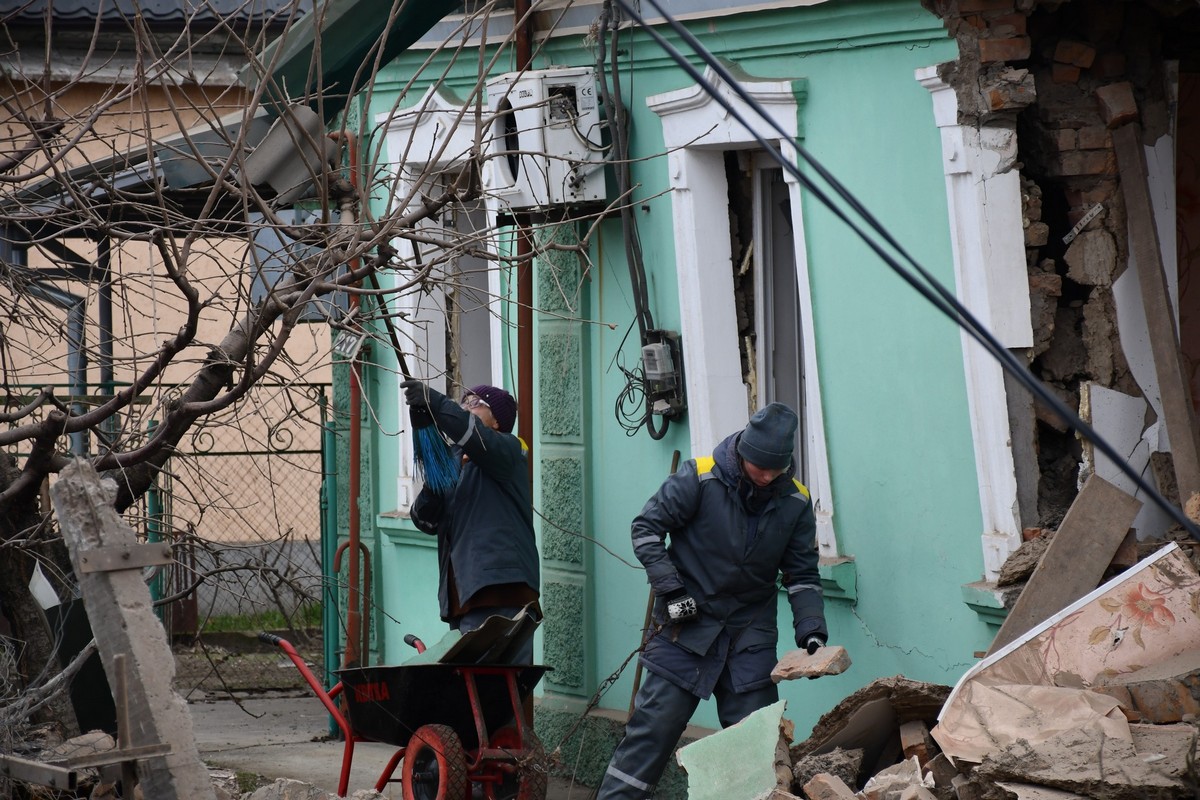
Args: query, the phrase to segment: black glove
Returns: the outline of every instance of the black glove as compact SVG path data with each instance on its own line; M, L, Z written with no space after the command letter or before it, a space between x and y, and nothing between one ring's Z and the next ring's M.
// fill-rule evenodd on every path
M825 646L827 642L826 637L818 633L808 634L801 646L809 655L813 655L819 648Z
M410 406L415 407L428 408L429 404L429 388L421 381L413 379L409 379L402 381L400 385L403 390L406 403Z
M668 618L673 622L683 622L693 618L698 615L698 608L695 600L687 593L686 589L682 587L663 594Z

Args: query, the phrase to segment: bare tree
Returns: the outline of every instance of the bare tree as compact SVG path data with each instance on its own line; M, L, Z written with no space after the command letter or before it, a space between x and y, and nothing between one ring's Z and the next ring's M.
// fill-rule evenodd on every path
M444 212L483 196L480 178L492 128L481 82L468 90L454 124L470 135L459 153L420 154L419 163L454 163L454 170L399 177L378 148L361 147L378 130L353 112L391 56L458 4L444 0L395 0L376 32L348 52L344 40L322 44L331 4L298 0L180 3L188 12L178 25L152 24L132 0L69 31L47 3L1 3L0 58L4 63L0 139L0 367L4 382L0 462L0 602L19 642L22 680L34 685L57 674L52 634L27 588L37 563L65 595L70 568L44 496L46 483L73 458L84 458L118 482L117 509L128 510L174 462L188 434L218 418L255 436L253 390L268 382L284 393L329 367L328 328L301 324L316 312L340 330L368 330L387 343L391 297L456 279L448 265L466 252L498 269L510 269L513 257L498 249L495 222L466 233L431 224ZM402 97L466 64L483 76L504 57L510 42L487 37L495 5L482 2L469 14L446 18L458 27L426 59L426 74L411 75ZM238 82L221 78L231 63L245 65ZM585 242L543 245L587 251ZM271 37L285 30L286 44L266 46ZM62 720L70 715L61 705L51 716Z

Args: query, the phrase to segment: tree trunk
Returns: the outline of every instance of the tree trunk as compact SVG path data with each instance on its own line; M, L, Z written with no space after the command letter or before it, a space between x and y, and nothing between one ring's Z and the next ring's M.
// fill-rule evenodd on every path
M29 584L33 571L34 560L24 551L9 547L7 552L0 556L0 605L12 629L12 638L19 643L18 679L25 684L15 688L19 690L27 688L33 680L43 682L61 672L56 643L42 609L30 591ZM55 724L65 739L80 734L76 716L68 694L60 692L32 716L31 722ZM7 518L0 520L0 539L10 542L21 533L36 529L41 520L35 497L30 502L19 504ZM0 456L0 491L17 471L14 460L8 456Z

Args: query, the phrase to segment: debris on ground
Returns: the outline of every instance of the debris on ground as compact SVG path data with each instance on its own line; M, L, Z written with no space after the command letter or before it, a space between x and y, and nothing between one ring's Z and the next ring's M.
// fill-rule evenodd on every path
M790 747L781 765L767 757L778 753L778 729L788 724L774 705L764 723L733 726L679 750L679 760L689 777L689 800L721 797L730 800L1030 800L1169 800L1200 797L1200 772L1196 766L1200 713L1200 576L1188 553L1173 541L1129 569L1071 603L984 658L951 687L913 681L901 676L877 680L848 696L817 722L809 738Z

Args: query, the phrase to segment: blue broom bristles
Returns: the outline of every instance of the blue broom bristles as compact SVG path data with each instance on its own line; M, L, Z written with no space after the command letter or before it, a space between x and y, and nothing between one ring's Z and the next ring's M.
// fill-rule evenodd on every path
M418 473L422 475L425 484L437 494L445 494L456 485L458 478L458 466L452 452L435 425L429 424L418 426L415 418L413 435L414 443L414 459Z

